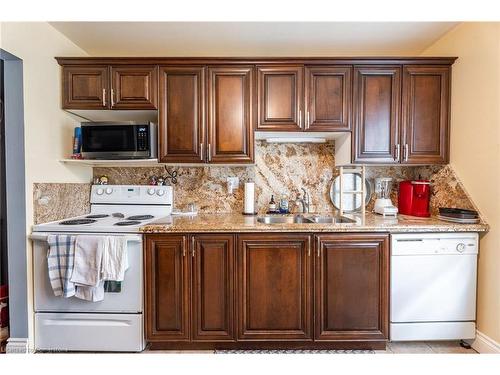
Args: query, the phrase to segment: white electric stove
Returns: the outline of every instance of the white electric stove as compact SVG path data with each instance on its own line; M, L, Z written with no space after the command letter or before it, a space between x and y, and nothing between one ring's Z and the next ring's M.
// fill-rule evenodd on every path
M142 238L140 227L161 218L163 222L167 222L173 206L173 188L169 186L93 185L91 191L91 209L89 214L33 226L31 237L33 244L33 264L35 327L35 349L41 351L112 351L135 352L144 350L143 311L143 275ZM89 302L72 297L66 298L54 296L48 277L47 263L48 239L49 234L69 234L77 236L94 235L116 235L126 237L129 265L119 292L106 293L103 302Z

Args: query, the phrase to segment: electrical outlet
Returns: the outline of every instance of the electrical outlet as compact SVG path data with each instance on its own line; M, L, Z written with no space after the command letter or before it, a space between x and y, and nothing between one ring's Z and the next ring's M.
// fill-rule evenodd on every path
M227 189L229 194L232 194L234 190L238 188L239 184L239 178L237 177L227 177Z

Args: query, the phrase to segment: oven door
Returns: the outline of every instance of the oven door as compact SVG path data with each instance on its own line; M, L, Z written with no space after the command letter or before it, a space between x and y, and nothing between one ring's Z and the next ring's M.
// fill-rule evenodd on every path
M110 123L94 123L90 124L82 124L82 146L81 153L83 158L90 159L123 159L146 158L151 157L149 136L150 132L149 125L114 124Z
M129 266L125 274L124 280L121 284L121 292L106 292L103 301L95 302L86 301L73 297L69 298L55 297L48 277L47 260L48 245L47 241L48 233L33 233L31 237L33 241L34 292L34 303L36 312L95 312L138 313L143 311L143 301L142 294L143 282L142 259L142 237L139 235L126 235Z

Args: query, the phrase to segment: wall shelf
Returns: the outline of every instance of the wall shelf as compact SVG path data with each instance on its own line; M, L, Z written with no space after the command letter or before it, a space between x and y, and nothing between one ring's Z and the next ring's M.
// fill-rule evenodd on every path
M250 167L255 166L255 162L251 164L247 163L230 163L209 163L161 163L156 159L146 159L124 160L101 160L79 159L74 159L69 158L65 159L60 159L59 162L69 165L75 166L96 167L160 167L164 166L187 167L195 167L202 168L208 167L212 168L217 167Z
M59 160L60 162L65 164L78 166L97 167L141 167L162 166L158 163L158 159L144 159L122 160L101 160L79 159L73 159L69 158Z

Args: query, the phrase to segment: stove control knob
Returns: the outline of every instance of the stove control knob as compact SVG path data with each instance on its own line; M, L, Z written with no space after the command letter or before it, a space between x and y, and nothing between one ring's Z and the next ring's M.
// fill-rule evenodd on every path
M159 188L156 192L157 195L159 196L163 196L165 192L164 190L160 189Z
M458 245L457 243L456 250L461 253L464 252L466 247L464 243L459 243Z
M104 189L100 188L99 187L96 191L97 196L98 195L102 195L104 193Z
M107 193L105 194L109 194L108 195L112 193L113 191L113 189L109 187L107 188L106 188L105 192Z
M147 194L149 195L153 195L155 192L156 191L152 188L148 188L150 189L147 189Z

